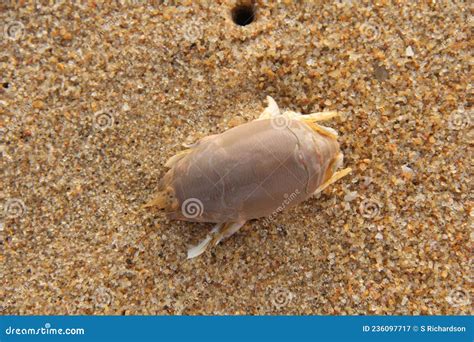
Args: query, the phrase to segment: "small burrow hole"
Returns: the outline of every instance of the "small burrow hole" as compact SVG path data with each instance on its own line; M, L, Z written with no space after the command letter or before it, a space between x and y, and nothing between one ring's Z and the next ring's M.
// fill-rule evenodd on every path
M255 8L253 5L249 4L239 4L234 7L231 12L233 22L238 25L240 26L244 26L248 25L254 21L255 17Z

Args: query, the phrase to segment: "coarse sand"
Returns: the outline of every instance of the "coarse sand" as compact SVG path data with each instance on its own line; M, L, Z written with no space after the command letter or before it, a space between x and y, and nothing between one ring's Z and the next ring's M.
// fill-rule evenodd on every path
M472 314L472 216L473 104L472 75L472 20L467 1L410 2L406 1L331 1L325 2L257 1L254 7L231 1L0 1L0 236L1 260L0 310L2 314L332 314ZM213 224L167 221L162 214L140 208L153 194L166 170L163 163L186 144L256 118L266 105L266 95L273 96L281 108L307 113L329 110L341 111L342 117L327 124L338 130L346 165L354 171L318 196L277 215L266 227L260 219L249 222L238 233L195 260L186 260L186 250L206 236ZM245 23L245 10L255 14Z

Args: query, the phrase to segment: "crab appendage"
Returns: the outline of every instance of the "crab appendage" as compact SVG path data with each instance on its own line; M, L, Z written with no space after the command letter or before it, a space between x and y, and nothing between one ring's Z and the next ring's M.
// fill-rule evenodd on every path
M149 201L143 205L143 208L157 207L157 208L166 210L171 211L178 209L178 202L175 196L174 190L170 187L168 187L164 190L160 191Z
M267 106L263 111L257 120L269 119L273 117L281 115L281 114L280 110L276 102L271 96L267 96L267 101L268 105Z
M212 235L208 234L204 240L203 240L197 245L190 248L187 253L187 259L191 259L196 257L200 255L205 252L205 251L208 247L212 239Z
M346 168L344 169L336 172L327 180L322 184L316 190L313 194L313 195L317 195L329 186L345 176L349 174L353 170L350 168Z
M307 114L304 114L302 118L303 120L308 121L316 122L320 121L324 121L332 119L332 118L340 116L340 113L336 111L327 111L325 112L319 112Z
M337 140L338 136L338 134L334 129L317 124L314 120L302 118L301 120L307 124L311 129L320 134L331 138L335 140Z
M218 244L222 240L231 236L235 233L244 225L246 221L241 221L239 222L232 222L222 223L216 224L209 234L197 245L189 249L187 255L187 259L195 258L205 252L210 245L214 246Z
M192 151L190 150L192 149L188 149L180 151L168 159L165 164L165 167L171 168L174 165L185 156Z

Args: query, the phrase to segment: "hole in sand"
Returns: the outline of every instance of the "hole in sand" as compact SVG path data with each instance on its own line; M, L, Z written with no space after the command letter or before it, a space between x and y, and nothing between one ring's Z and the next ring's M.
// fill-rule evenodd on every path
M240 26L244 26L248 25L254 21L255 17L255 7L251 4L241 4L234 7L231 12L233 22L238 25Z

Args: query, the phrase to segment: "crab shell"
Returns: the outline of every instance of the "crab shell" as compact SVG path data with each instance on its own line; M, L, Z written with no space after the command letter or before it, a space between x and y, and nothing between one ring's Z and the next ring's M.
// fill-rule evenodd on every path
M249 220L269 216L304 201L334 181L335 172L342 164L343 157L337 139L337 132L315 122L335 116L334 112L326 112L307 115L291 112L280 113L278 107L272 98L268 98L269 105L257 120L235 127L221 134L206 137L195 144L189 149L181 152L171 158L166 164L170 169L160 182L160 190L155 198L147 206L156 206L165 211L170 219L198 222L212 222L220 224L216 231L224 224L228 225L227 233L217 239L216 243L224 237L229 236Z
M167 216L172 219L200 222L223 222L248 220L269 216L290 197L289 207L309 198L328 177L330 168L339 153L339 143L330 137L318 134L303 122L296 120L288 120L283 127L277 127L271 118L244 124L200 142L180 159L174 163L162 180L161 186L169 191L172 205L167 207Z

